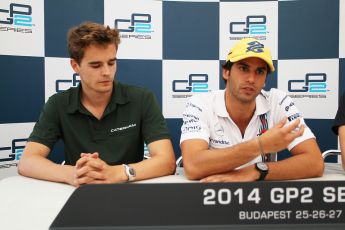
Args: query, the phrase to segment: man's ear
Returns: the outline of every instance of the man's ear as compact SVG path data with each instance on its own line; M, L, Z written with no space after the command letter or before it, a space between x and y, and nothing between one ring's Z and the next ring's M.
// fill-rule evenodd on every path
M74 59L70 59L70 64L72 68L74 71L74 72L79 73L79 66L78 62Z
M222 71L222 75L223 79L227 81L230 75L230 70L223 68Z

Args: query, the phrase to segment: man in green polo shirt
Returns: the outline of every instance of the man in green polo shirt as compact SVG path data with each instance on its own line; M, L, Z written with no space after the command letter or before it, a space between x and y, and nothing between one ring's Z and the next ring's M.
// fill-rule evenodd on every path
M118 45L120 41L118 31L96 23L85 23L71 29L68 34L68 48L71 59L70 63L74 71L80 75L80 83L78 87L54 95L47 101L25 148L18 167L18 172L22 175L45 180L68 183L75 186L92 183L113 183L145 179L172 174L175 169L175 160L169 133L163 116L153 93L143 88L126 85L114 81L116 69L116 57ZM54 145L60 139L64 140L65 152L65 165L56 164L46 158ZM147 145L151 158L143 161L143 153L144 141Z

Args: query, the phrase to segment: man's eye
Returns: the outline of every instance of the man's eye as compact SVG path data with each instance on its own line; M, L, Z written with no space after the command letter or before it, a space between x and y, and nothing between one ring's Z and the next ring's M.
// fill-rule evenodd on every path
M257 70L257 73L260 74L260 75L265 74L265 70L261 69Z
M243 71L247 71L248 69L248 67L244 66L240 66L239 69Z
M99 65L91 65L92 68L99 68L101 66Z

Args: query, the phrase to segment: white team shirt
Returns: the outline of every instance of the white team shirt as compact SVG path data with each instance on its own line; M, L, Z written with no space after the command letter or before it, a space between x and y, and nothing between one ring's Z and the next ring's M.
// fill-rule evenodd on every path
M309 127L307 127L299 111L290 97L284 92L277 89L271 89L269 92L262 90L256 99L256 110L246 129L243 137L238 127L230 117L226 109L225 102L225 90L219 90L192 96L186 105L186 108L183 114L183 124L181 128L181 136L180 143L186 140L193 139L203 139L208 143L210 149L225 148L250 140L256 137L260 134L260 128L262 124L259 116L266 113L267 115L268 128L272 128L285 117L288 117L287 124L298 118L302 119L300 123L305 125L305 129L303 135L297 138L287 146L290 151L295 146L305 140L315 137ZM242 167L262 161L260 156L255 159L240 167Z

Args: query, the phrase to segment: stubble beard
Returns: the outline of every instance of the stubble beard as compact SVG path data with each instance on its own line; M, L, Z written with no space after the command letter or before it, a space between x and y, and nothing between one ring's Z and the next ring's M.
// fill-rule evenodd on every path
M256 98L260 93L261 90L255 89L255 93L251 95L246 95L245 93L241 93L241 86L236 87L232 87L231 84L231 82L229 82L229 92L232 98L233 98L241 103L245 104L249 104L253 103L256 99Z

